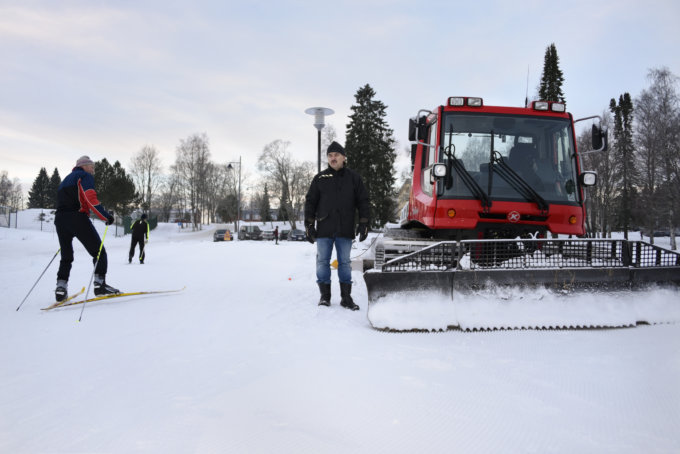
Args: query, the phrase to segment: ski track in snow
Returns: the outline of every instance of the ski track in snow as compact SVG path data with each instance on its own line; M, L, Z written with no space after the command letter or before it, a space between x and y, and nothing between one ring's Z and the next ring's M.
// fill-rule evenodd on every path
M354 272L353 296L362 309L355 313L340 308L338 279L334 271L332 307L319 309L314 271L315 247L306 243L236 242L212 243L212 226L198 233L178 232L175 225L163 225L151 233L145 265L127 264L128 238L107 236L110 284L125 291L188 288L182 293L87 303L82 322L77 322L80 306L45 312L38 310L52 302L57 263L52 265L19 312L15 309L58 246L55 233L0 229L0 274L7 297L0 311L0 453L83 452L126 453L309 452L530 452L680 452L680 324L601 330L524 330L481 332L389 333L372 330L366 318L366 291L360 272ZM76 244L70 291L88 283L92 265L82 247Z

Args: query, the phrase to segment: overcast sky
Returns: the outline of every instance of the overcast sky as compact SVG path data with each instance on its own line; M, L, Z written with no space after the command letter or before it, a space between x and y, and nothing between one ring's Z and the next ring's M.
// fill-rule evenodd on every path
M214 162L223 163L243 158L243 170L255 175L255 162L264 146L275 139L288 140L295 159L316 162L317 139L312 117L303 113L307 107L322 106L336 110L328 119L342 142L356 91L368 82L387 107L387 119L402 152L407 144L407 120L422 108L432 109L454 95L481 96L488 105L523 106L528 81L530 98L537 91L546 47L555 42L565 80L563 87L569 111L577 118L606 111L610 99L628 91L634 98L649 85L647 70L664 66L680 76L680 2L656 0L486 1L431 0L426 2L382 0L285 1L125 1L12 1L0 0L0 171L6 170L11 179L18 177L27 192L42 166L51 174L56 166L63 179L81 154L129 166L131 156L147 144L158 148L166 167L174 162L179 141L195 133L207 133Z

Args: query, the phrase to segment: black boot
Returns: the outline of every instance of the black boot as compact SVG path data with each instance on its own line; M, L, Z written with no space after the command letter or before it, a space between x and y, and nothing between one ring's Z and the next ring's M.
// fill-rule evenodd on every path
M104 276L96 276L94 284L94 292L95 296L101 296L122 293L117 289L112 287L106 284Z
M57 286L55 292L55 298L57 302L60 302L65 300L68 296L67 286L67 282L65 281L60 280L57 282Z
M328 284L320 283L318 284L321 295L318 305L321 306L330 306L331 294L331 284Z
M341 306L351 310L358 310L361 308L355 304L351 296L351 291L352 283L340 283L341 293Z

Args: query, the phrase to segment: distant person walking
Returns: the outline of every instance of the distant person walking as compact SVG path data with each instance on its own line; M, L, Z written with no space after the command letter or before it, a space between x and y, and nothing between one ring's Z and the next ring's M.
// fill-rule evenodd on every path
M140 264L144 264L145 254L145 244L148 240L149 236L149 225L147 221L147 214L141 214L141 219L134 221L131 227L131 244L128 263L130 264L135 253L136 244L139 244L139 251L140 249L139 260Z
M277 227L276 225L274 232L274 234L275 244L278 245L279 235L278 225Z
M94 177L95 169L94 162L87 156L83 156L77 160L75 167L70 174L66 176L59 186L57 193L57 208L54 222L60 246L61 260L57 275L57 286L55 292L56 301L62 301L68 297L68 282L74 256L72 241L74 237L79 240L96 263L94 274L94 292L96 296L120 293L119 290L107 285L105 279L107 271L107 254L100 237L89 217L89 213L93 212L100 220L105 221L107 226L114 223L114 217L101 206L94 188Z
M336 142L332 142L327 150L328 167L314 177L307 193L304 210L304 221L307 240L311 243L317 242L316 269L317 282L321 295L318 305L330 306L331 292L331 282L330 259L334 245L338 262L338 274L341 292L341 306L353 310L358 310L359 306L355 304L351 297L352 284L350 254L353 237L360 235L360 241L364 241L368 233L369 217L369 199L367 191L359 174L345 167L346 155L344 148ZM358 209L359 222L355 231L355 214Z

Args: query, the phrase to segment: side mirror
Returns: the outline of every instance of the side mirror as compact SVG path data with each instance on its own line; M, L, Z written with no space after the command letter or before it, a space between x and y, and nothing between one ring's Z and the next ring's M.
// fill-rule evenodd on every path
M408 133L408 138L410 142L412 142L416 141L416 133L417 127L415 118L410 118L409 120Z
M597 173L595 172L590 171L586 171L582 173L579 177L581 185L586 187L595 186L597 182Z
M584 151L580 151L579 154L583 155L594 152L607 151L608 147L607 139L608 135L607 127L602 126L603 122L602 117L595 115L574 120L574 124L582 121L594 119L596 118L600 120L599 125L592 124L591 134L592 150Z
M411 142L420 141L427 142L428 138L427 129L427 117L424 115L420 116L421 110L417 117L411 118L409 120L409 141Z
M607 139L607 132L606 128L601 128L594 124L593 123L591 135L593 151L606 151L608 146Z

